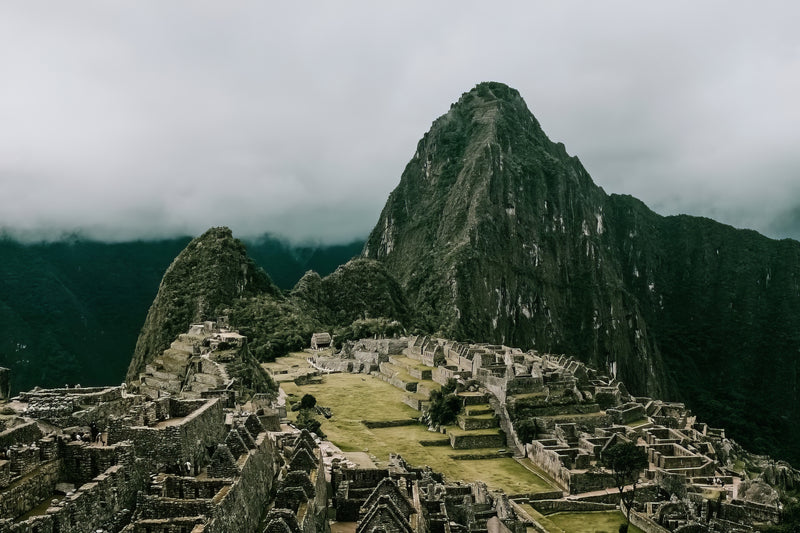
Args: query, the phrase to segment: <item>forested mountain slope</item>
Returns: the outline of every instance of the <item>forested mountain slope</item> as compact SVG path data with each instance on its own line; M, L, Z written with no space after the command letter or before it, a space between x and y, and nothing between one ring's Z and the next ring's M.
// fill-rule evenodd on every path
M399 281L426 328L462 340L486 341L573 355L598 368L616 372L634 392L685 400L706 420L726 426L750 447L799 461L800 452L793 444L800 435L797 371L800 342L800 243L791 240L775 241L751 231L740 230L699 217L661 217L630 196L607 195L591 178L578 159L569 155L562 144L550 142L516 90L499 83L482 83L459 99L424 135L365 245L363 256L380 260Z

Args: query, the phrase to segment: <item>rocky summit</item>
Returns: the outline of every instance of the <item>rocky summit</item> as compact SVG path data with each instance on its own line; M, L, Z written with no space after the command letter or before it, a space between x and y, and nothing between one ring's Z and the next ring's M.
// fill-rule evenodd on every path
M406 291L423 328L462 340L504 343L573 355L624 380L635 393L687 399L700 414L730 428L735 435L762 451L771 450L794 460L800 460L794 440L800 436L800 408L797 383L797 352L800 345L800 242L778 241L702 218L685 216L661 217L630 196L608 195L594 183L578 159L569 155L563 145L549 140L517 91L499 83L482 83L466 93L425 133L368 239L362 255L382 261Z

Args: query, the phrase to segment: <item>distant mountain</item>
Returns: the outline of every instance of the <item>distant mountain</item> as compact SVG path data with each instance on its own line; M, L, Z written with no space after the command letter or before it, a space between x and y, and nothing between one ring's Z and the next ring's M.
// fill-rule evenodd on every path
M12 388L16 391L29 389L35 386L59 386L69 383L95 385L121 382L129 365L140 330L167 267L191 239L186 237L156 241L105 243L74 238L48 243L23 244L8 237L0 237L0 365L12 368ZM248 242L249 251L256 262L265 268L281 289L290 290L308 269L314 269L325 277L361 251L363 240L346 245L295 245L268 234Z
M751 448L800 462L800 404L798 396L798 369L800 342L800 242L774 241L751 231L739 230L707 219L685 216L661 217L630 196L607 195L592 179L576 157L569 156L563 145L549 140L517 91L499 83L482 83L461 97L424 135L367 241L362 255L381 261L403 287L424 328L461 340L486 341L573 355L624 380L633 392L685 400L702 418L723 426Z
M276 285L284 290L290 290L307 271L312 270L323 276L328 275L354 257L359 256L364 244L364 240L355 240L346 244L327 245L317 244L293 244L288 241L267 234L255 239L244 239L249 254L257 263L265 268Z
M62 386L67 383L89 385L122 382L137 336L164 271L172 259L189 241L185 238L159 241L112 244L76 240L26 245L7 239L0 240L0 365L12 368L12 390L26 390L34 386Z

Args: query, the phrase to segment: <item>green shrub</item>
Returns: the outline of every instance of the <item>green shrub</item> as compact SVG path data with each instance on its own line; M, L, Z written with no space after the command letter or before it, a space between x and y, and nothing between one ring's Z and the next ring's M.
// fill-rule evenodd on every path
M431 423L435 425L446 425L454 423L462 407L461 399L455 394L457 387L457 382L453 379L449 379L447 383L438 391L432 391L430 398L431 404L428 413L428 417Z

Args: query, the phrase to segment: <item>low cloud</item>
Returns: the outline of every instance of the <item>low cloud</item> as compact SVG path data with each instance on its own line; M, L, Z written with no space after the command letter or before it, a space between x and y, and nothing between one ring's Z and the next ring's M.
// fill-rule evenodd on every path
M86 2L41 6L30 2L0 6L0 65L5 76L0 88L0 226L19 235L53 238L70 231L108 240L196 234L213 225L229 225L240 237L272 232L297 240L343 241L367 235L423 132L465 91L484 79L502 81L518 89L551 138L565 143L606 191L636 195L659 212L704 215L780 237L797 206L800 124L800 46L793 23L800 11L792 2L771 3L769 12L749 2L672 3L659 6L628 2L535 6L455 2L434 5L413 2L386 8L367 3L270 6L255 1L231 5L196 1L161 4Z

